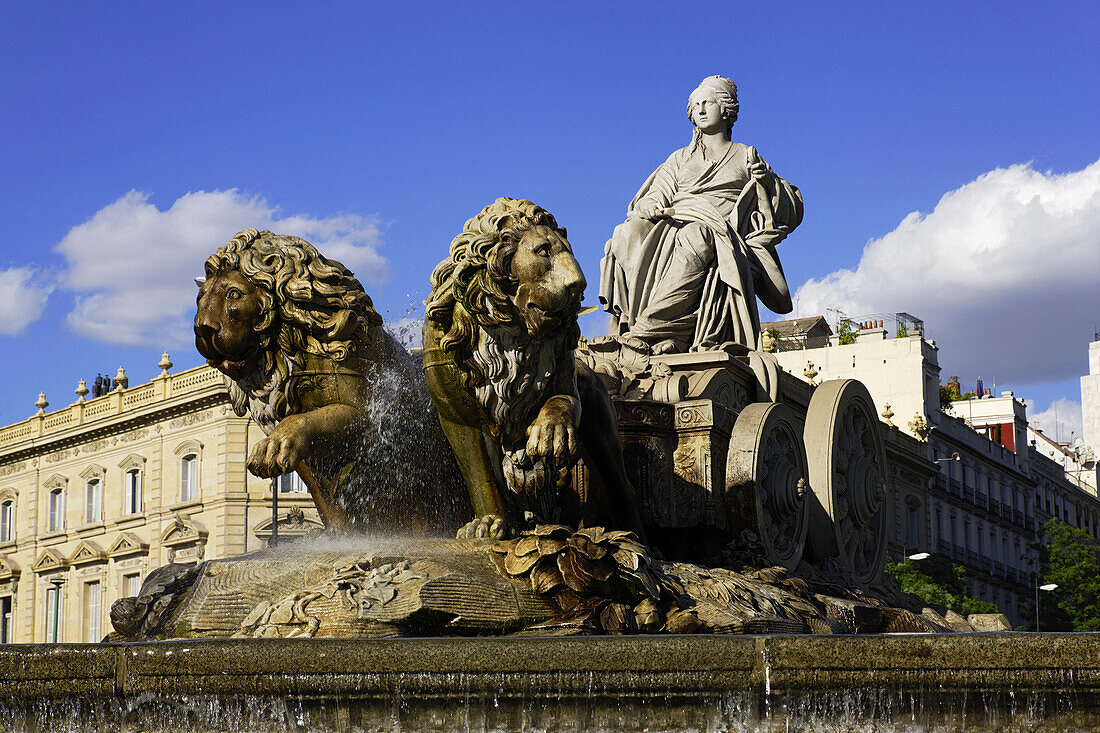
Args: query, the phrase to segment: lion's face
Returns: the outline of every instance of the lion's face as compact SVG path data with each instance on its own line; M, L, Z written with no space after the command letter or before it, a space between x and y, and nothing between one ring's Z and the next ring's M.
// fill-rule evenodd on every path
M194 324L197 350L210 364L235 380L255 372L262 357L260 345L265 316L259 289L236 270L216 272L201 285L197 299L197 311Z
M557 231L544 225L534 225L523 233L512 260L512 273L517 282L514 303L532 338L546 338L559 332L578 314L587 283L573 254L569 242Z

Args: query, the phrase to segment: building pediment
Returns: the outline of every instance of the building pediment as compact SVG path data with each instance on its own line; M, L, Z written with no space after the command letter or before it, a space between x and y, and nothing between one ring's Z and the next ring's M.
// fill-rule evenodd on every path
M48 489L52 489L58 487L64 487L68 481L67 477L61 474L53 474L41 484Z
M68 559L69 564L74 565L80 565L98 562L104 562L107 558L107 554L96 543L89 540L83 540L78 546Z
M125 472L131 470L144 470L146 459L138 453L131 453L122 460L117 466Z
M5 555L0 555L0 581L4 581L17 579L22 571L13 559Z
M149 545L133 533L123 532L119 536L109 548L107 553L111 558L123 557L136 554L147 554Z
M200 542L205 543L209 533L205 526L198 522L177 515L174 521L161 536L161 544L168 547L173 547Z
M35 573L46 573L65 569L68 565L68 561L58 552L50 547L41 552L32 568Z
M205 526L198 522L177 515L174 521L161 536L161 544L167 548L170 562L200 562L204 559L205 549L207 543L208 531Z
M323 531L324 525L319 519L305 512L299 507L295 506L279 513L278 530L280 537L295 538L314 534ZM272 533L272 519L268 517L253 526L253 532L256 537L265 541L269 540Z
M93 479L101 479L105 476L106 470L104 467L94 464L90 464L85 470L81 472L80 477L86 481L89 481Z

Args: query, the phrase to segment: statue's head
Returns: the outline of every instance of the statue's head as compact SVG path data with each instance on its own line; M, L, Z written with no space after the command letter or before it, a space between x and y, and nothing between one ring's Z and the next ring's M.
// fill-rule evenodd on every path
M196 347L211 365L236 380L258 371L268 373L277 365L276 353L292 359L308 352L342 361L355 349L355 342L365 339L367 330L381 324L381 318L353 274L338 262L326 259L310 244L296 237L249 229L239 233L205 262L205 278L198 293L195 323Z
M688 117L692 124L699 127L694 113L700 101L708 99L717 103L721 117L726 123L727 132L735 124L738 114L739 108L736 85L730 79L716 75L705 78L689 97L687 108Z
M427 316L447 330L440 344L445 350L454 351L460 364L469 361L482 327L521 327L532 339L545 340L568 330L575 330L586 282L566 237L566 232L549 212L529 201L502 197L467 222L463 230L451 243L449 257L438 265L431 277L432 292L427 302Z

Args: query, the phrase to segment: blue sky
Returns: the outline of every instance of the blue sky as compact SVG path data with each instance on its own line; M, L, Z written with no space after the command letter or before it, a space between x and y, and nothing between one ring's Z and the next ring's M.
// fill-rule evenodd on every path
M125 366L133 384L153 377L161 350L168 347L178 370L202 361L186 338L191 283L205 257L240 228L266 223L305 236L353 265L387 319L396 321L426 296L428 276L465 220L499 195L526 197L548 208L566 228L590 283L587 301L594 303L602 246L646 175L691 136L685 100L702 76L731 75L740 88L741 113L733 138L756 146L775 171L801 188L807 205L804 223L779 249L791 286L801 286L800 315L829 303L850 312L908 311L924 318L940 347L944 373L1014 388L1043 410L1056 398L1080 399L1076 377L1086 371L1087 343L1100 325L1100 53L1094 36L1100 15L1094 4L936 3L728 4L719 8L658 3L290 3L4 2L0 12L0 424L28 417L40 389L56 408L71 402L77 380ZM598 333L601 319L589 317L584 328Z

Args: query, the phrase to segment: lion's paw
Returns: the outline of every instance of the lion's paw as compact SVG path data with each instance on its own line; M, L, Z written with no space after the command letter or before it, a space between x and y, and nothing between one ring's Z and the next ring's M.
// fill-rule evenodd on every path
M486 538L498 540L509 539L513 533L512 529L507 521L499 515L486 515L479 518L475 518L459 529L456 535L457 539L469 539Z

